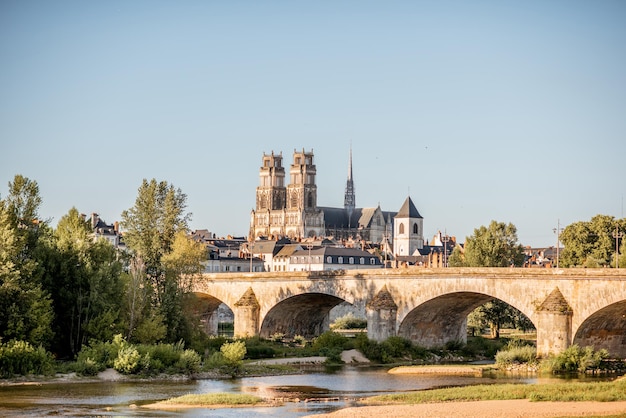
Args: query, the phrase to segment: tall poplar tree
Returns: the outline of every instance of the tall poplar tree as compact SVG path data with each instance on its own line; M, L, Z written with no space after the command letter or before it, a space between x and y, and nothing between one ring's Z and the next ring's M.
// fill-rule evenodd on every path
M176 339L177 332L172 331L178 328L182 316L180 299L182 294L177 279L167 274L164 257L172 252L177 232L188 232L188 224L191 214L185 212L187 196L180 190L164 181L158 182L154 179L150 181L144 179L138 190L135 206L123 212L121 225L125 242L145 274L146 281L143 285L150 296L151 302L142 315L134 314L135 321L141 317L141 323L137 324L136 336L151 334L145 330L147 323L156 330L160 329L159 319L160 317L166 326L168 340ZM134 286L142 285L133 279Z

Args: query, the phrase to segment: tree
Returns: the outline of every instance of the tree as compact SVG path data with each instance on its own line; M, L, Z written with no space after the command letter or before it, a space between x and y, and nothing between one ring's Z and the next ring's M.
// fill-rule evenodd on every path
M154 296L158 305L164 290L164 270L161 257L171 251L177 231L186 231L190 214L185 214L186 202L186 195L166 182L158 182L154 178L149 182L144 179L139 189L137 198L133 207L123 212L121 225L124 230L124 239L127 246L135 255L141 258L145 266L146 273L154 287Z
M560 255L559 264L564 267L574 267L578 266L591 267L615 267L615 238L613 237L616 227L621 231L626 232L626 219L616 220L614 217L605 215L596 215L589 221L584 221L576 222L567 226L560 235L560 241L565 246Z
M194 255L195 249L192 244L180 239L188 232L187 223L191 215L185 213L186 203L186 195L166 182L148 181L144 179L139 189L135 205L122 213L122 226L125 230L124 236L127 246L132 252L134 257L143 264L147 281L142 284L140 280L133 279L130 283L136 285L143 285L150 296L150 303L137 324L135 332L138 338L150 334L144 331L145 327L157 330L161 329L160 324L165 325L167 340L174 341L185 336L186 320L182 307L185 290L181 277L187 277L189 273L199 271L199 262ZM127 291L136 294L137 290L127 287ZM162 320L155 322L155 317ZM188 249L191 253L185 254Z
M524 259L524 254L522 245L518 243L516 227L510 223L508 224L491 221L489 227L482 226L474 230L474 234L466 239L463 264L468 267L493 267L522 266Z
M460 246L457 245L453 250L449 258L448 259L448 265L451 267L465 267L464 256Z
M53 318L50 296L41 288L41 273L37 257L40 246L39 239L49 233L45 223L39 222L37 213L40 202L37 183L17 174L13 182L9 184L9 193L5 200L0 200L0 268L0 334L4 340L24 340L34 345L47 344L52 335L51 326Z
M534 326L527 316L517 309L498 299L493 299L477 308L468 315L467 324L473 335L476 330L481 330L489 325L492 338L499 338L501 328L506 327L518 329L524 331L534 329Z
M122 284L121 279L122 267L115 249L109 242L103 239L94 241L90 223L73 207L68 213L61 218L55 231L56 240L53 250L56 255L48 259L45 280L46 287L53 297L56 318L55 325L56 334L55 347L58 354L63 357L76 355L85 343L92 339L102 341L110 340L119 330L120 326L119 316L122 302Z

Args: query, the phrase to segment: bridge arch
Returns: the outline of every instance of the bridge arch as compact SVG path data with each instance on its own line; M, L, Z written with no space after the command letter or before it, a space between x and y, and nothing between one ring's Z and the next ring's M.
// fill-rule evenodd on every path
M476 308L492 300L496 299L508 304L521 312L532 320L530 315L507 301L487 294L467 291L458 291L437 296L423 302L411 310L402 320L398 329L398 335L425 347L440 347L451 341L467 342L467 316Z
M200 323L204 332L210 335L218 335L219 322L218 309L223 303L230 308L225 302L210 294L199 292L194 292L195 298L192 303L191 310L196 313L200 319Z
M573 338L573 344L577 344L582 347L588 346L592 346L596 349L606 349L612 358L626 358L626 300L622 300L608 305L596 311L586 318L577 329Z
M259 335L264 338L268 338L277 333L281 333L289 337L300 335L306 338L311 338L319 335L329 329L329 314L332 308L333 308L346 300L334 295L323 293L304 293L297 295L291 296L279 302L270 309L265 315L262 320Z

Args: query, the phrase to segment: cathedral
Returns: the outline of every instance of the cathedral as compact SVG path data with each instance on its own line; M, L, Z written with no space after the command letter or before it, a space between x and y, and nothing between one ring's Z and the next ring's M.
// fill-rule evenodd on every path
M285 237L293 240L328 237L337 241L351 239L375 243L393 242L397 255L409 255L423 247L423 219L408 196L399 212L382 211L380 206L373 208L357 208L352 172L352 154L350 150L348 174L345 191L343 208L323 207L317 205L316 169L313 151L307 152L294 150L292 163L289 168L289 183L285 185L286 174L282 154L263 154L262 164L259 174L259 184L256 190L256 208L251 213L249 239L280 239Z

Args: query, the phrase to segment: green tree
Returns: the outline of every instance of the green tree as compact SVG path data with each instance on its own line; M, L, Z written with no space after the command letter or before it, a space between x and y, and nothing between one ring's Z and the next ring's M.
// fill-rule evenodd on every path
M474 234L466 239L463 264L468 267L491 267L522 266L524 259L524 254L522 245L518 243L517 232L516 227L510 223L508 224L492 221L488 227L483 226L474 230Z
M200 319L192 307L196 305L192 291L193 279L204 270L203 262L207 257L207 251L204 245L191 239L187 233L179 230L175 236L171 251L163 256L163 264L165 271L165 278L168 291L162 301L163 307L161 311L165 316L168 327L168 339L172 341L180 339L190 340L197 330Z
M467 324L472 333L483 329L487 326L489 326L492 338L500 338L500 329L504 327L518 329L524 331L534 329L534 326L527 316L517 309L498 299L493 299L477 308L468 315Z
M457 245L453 250L449 258L448 259L448 265L451 267L464 267L465 265L464 259L464 255L461 250L461 247Z
M41 274L38 261L39 239L49 231L46 224L38 219L38 208L41 201L39 196L37 183L17 174L13 182L9 182L9 193L6 199L0 201L0 274L0 334L4 340L23 340L32 344L48 346L52 334L51 325L53 318L50 296L41 288Z
M614 217L605 215L596 215L589 221L582 221L573 223L567 226L560 234L560 240L564 247L560 254L559 264L563 267L615 267L615 238L613 237L616 227L621 231L626 232L626 219L616 220Z
M158 182L153 179L149 182L144 179L133 207L123 212L121 225L125 231L124 236L127 247L132 251L133 256L142 263L146 279L143 284L136 279L128 283L132 285L144 285L150 297L150 303L141 316L141 320L136 327L136 336L148 334L142 330L147 327L159 329L159 323L165 325L167 339L173 342L185 336L185 319L182 307L185 290L180 280L189 272L196 271L198 262L194 261L187 266L185 256L176 250L178 233L186 233L188 229L187 224L191 215L186 213L186 195L166 182ZM138 291L127 286L127 293ZM154 322L156 317L163 320Z
M186 204L186 195L166 182L157 182L154 178L149 182L144 179L139 189L135 204L132 208L123 211L121 225L124 230L124 239L127 246L134 254L142 259L147 276L151 280L157 305L159 304L165 289L164 277L165 273L161 257L171 252L177 231L187 231L190 214L185 214Z
M55 329L58 336L55 342L56 351L62 356L75 356L86 342L92 340L105 341L111 339L115 333L119 332L120 325L119 316L122 300L122 284L121 280L122 266L115 249L109 242L103 239L94 241L90 223L73 207L68 213L61 218L55 231L56 240L54 250L57 254L48 261L45 283L48 290L53 295L56 318Z

